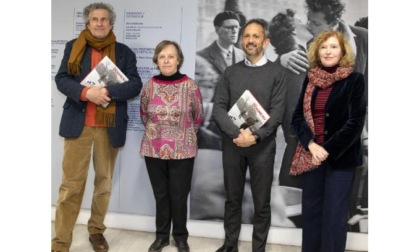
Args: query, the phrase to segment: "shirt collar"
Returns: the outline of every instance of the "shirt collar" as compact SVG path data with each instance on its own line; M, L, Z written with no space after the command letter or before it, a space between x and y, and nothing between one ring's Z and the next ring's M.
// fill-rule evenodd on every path
M257 64L251 64L253 63L246 58L245 59L245 64L248 66L252 67L256 67L265 65L268 61L268 60L265 54L263 54L262 58L257 62L255 63Z
M228 49L223 48L220 44L218 40L216 40L216 43L222 52L223 55L227 55L230 51L231 54L233 51L233 45L230 45Z

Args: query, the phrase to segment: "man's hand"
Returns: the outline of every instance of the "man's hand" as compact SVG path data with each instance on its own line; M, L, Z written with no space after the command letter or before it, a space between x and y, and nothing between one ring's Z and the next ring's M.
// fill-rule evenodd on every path
M240 134L237 138L233 139L233 142L239 147L248 147L254 144L256 144L256 140L254 136L253 136L251 132L243 129L240 129Z
M305 52L299 49L295 49L295 50L289 52L281 55L280 58L281 65L294 73L298 75L301 73L305 73L309 67L307 57Z
M107 95L108 93L105 87L103 86L93 86L89 88L86 94L86 98L90 101L98 105L111 101L111 100Z

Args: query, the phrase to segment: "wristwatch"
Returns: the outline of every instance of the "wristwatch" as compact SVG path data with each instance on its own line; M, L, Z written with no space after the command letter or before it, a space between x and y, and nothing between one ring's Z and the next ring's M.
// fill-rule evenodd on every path
M260 140L260 139L259 135L254 132L252 134L254 137L256 141L257 144Z

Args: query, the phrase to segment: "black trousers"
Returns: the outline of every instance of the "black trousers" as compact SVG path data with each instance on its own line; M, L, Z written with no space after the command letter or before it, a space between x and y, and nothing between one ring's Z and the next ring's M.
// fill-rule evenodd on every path
M242 202L247 169L249 166L251 189L254 206L252 245L252 251L265 251L266 242L271 222L271 210L270 203L276 145L275 138L266 139L255 145L245 148L237 147L230 138L223 136L223 160L224 180L226 195L224 220L225 238L225 244L233 246L237 245L241 227Z
M171 220L173 225L172 235L176 241L186 241L188 238L188 231L186 226L187 220L187 201L191 186L191 182L194 162L194 158L178 160L165 160L156 158L146 157L145 158L146 165L153 191L156 203L156 238L160 238L165 239L169 238L171 227Z

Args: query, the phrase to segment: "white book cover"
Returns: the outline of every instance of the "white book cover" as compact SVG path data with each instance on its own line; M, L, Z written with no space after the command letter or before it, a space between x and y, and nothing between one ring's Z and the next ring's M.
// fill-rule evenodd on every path
M249 90L245 90L245 91L229 111L228 114L232 121L236 125L240 128L249 130L249 131L253 132L257 130L266 123L266 122L270 117L268 114Z
M108 56L105 56L95 67L83 80L81 84L85 86L99 86L97 85L106 86L113 85L121 83L128 81L128 79L116 65L110 60ZM110 103L105 103L101 105L105 107Z

